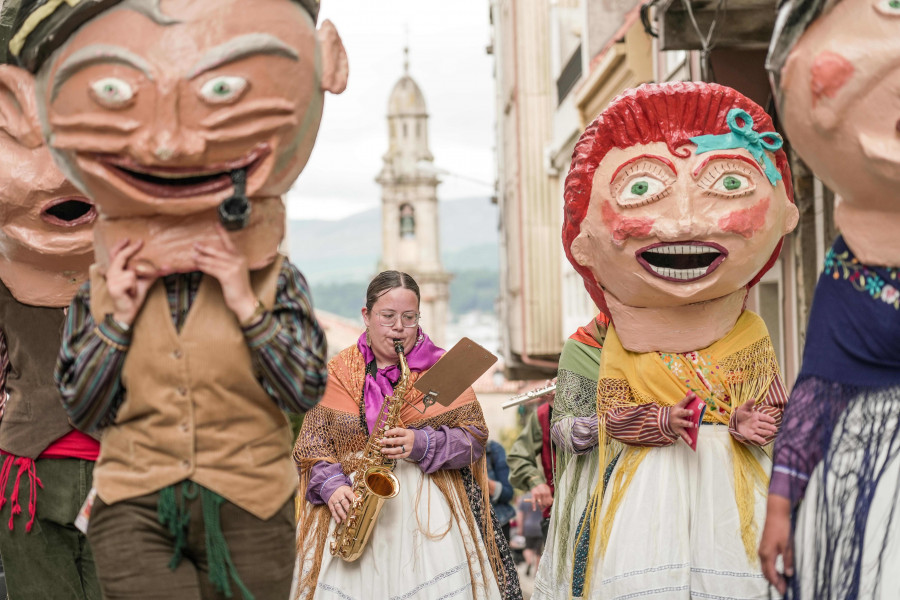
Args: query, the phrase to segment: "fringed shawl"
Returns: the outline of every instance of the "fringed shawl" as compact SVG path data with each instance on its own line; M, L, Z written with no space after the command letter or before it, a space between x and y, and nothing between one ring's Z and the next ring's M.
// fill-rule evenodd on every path
M360 350L354 345L341 352L328 363L328 382L322 401L306 414L293 454L300 474L300 497L306 493L312 466L321 461L340 462L345 474L350 475L361 465L361 454L369 438L361 408L366 365ZM486 558L478 545L469 558L469 572L475 587L477 572L485 572L489 564L501 589L505 588L506 576L494 532L484 454L472 464L471 470L482 496L480 521L483 525L483 536L471 510L461 470L441 470L429 475L447 500L454 520L462 527L466 527L474 540L482 539L487 553ZM405 397L407 402L400 411L401 426L413 428L449 426L466 429L482 446L487 442L488 430L481 408L471 387L448 407L436 404L422 412L422 393L411 386L424 372L411 372L409 389ZM310 550L314 548L313 565L310 571L300 574L299 590L314 589L317 580L323 555L329 545L328 534L331 516L327 506L306 504L299 512L298 550L303 562Z
M573 419L596 415L596 392L601 352L609 322L608 317L601 312L588 325L578 328L565 344L560 358L552 421L553 425L570 432ZM563 447L556 447L556 462L554 508L551 515L553 539L548 539L546 545L552 553L550 557L554 562L553 575L558 581L571 574L564 572L571 565L570 560L574 551L575 534L581 514L575 514L572 509L578 504L582 506L591 496L585 485L596 477L597 461L598 452L596 446L584 454L576 454Z

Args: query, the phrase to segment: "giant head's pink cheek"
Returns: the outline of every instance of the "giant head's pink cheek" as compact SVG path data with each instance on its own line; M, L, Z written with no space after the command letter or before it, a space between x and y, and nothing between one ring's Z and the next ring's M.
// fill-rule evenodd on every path
M811 80L810 84L814 106L822 97L833 98L838 91L847 83L854 73L854 65L841 55L827 50L817 55L811 68Z
M604 201L601 210L601 215L604 223L608 229L612 234L614 242L618 245L622 245L627 238L636 237L647 237L652 229L654 223L654 219L647 217L625 217L615 211L612 207L609 202Z
M770 197L765 197L752 207L731 212L721 218L718 223L720 229L726 232L736 234L745 238L749 238L766 225L766 218L770 202Z

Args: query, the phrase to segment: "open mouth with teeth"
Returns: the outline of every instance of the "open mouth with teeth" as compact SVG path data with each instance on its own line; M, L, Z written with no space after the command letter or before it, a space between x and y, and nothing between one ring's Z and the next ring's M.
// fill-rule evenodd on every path
M51 225L63 227L74 227L92 222L97 218L97 213L92 203L84 197L57 199L47 204L41 211L41 219Z
M105 166L109 172L132 187L150 196L165 198L187 198L211 194L232 188L231 172L245 168L248 178L271 152L266 144L258 146L239 159L206 166L170 167L142 165L127 157L108 155L97 156L96 160Z
M725 248L716 243L689 241L691 242L659 243L642 248L636 252L637 261L650 273L662 279L679 282L688 282L698 280L711 274L727 257L728 253Z

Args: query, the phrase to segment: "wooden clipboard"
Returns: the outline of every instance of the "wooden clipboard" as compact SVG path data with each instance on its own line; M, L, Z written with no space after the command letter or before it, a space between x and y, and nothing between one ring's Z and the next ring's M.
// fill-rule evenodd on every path
M448 406L455 400L498 360L492 353L470 339L464 337L438 360L426 373L415 382L414 387L425 394L422 402L426 408L436 403Z

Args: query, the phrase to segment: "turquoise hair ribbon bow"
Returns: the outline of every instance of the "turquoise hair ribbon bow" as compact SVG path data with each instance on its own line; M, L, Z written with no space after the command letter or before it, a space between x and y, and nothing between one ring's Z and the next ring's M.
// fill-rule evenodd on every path
M758 133L753 128L753 119L747 112L739 108L729 110L726 121L732 132L718 135L703 135L689 138L697 146L695 154L700 154L711 151L744 148L763 166L764 173L773 186L783 178L765 152L767 150L773 152L783 147L783 138L776 132L768 132ZM744 123L741 127L737 124L738 118Z

